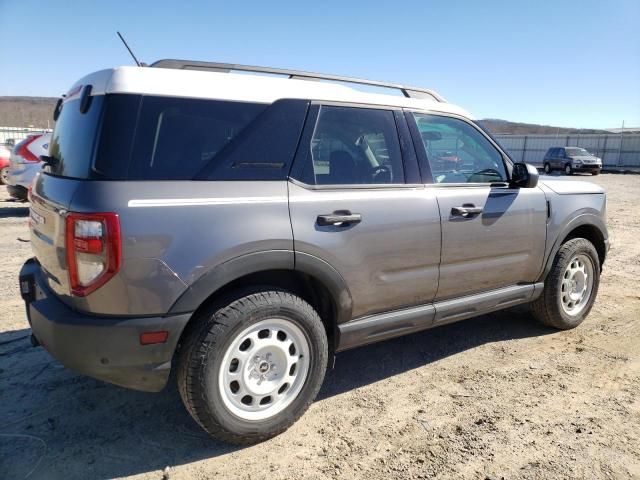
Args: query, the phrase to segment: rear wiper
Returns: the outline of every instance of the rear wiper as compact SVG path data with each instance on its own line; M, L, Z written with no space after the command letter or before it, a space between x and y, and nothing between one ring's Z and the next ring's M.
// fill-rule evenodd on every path
M46 166L54 167L58 165L60 160L52 156L46 155L42 155L41 154L40 159L43 163L43 167Z

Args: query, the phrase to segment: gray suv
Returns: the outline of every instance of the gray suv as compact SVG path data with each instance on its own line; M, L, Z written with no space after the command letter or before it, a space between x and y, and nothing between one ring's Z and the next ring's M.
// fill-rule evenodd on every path
M255 443L283 432L304 413L320 389L329 360L336 352L522 304L529 304L534 317L549 326L565 330L581 324L593 305L608 246L605 191L589 183L539 178L534 166L513 162L497 143L462 110L430 90L372 81L260 67L163 59L149 67L119 67L84 76L58 103L53 116L57 120L45 166L32 187L30 222L33 257L21 268L20 285L35 345L41 345L64 365L81 373L128 388L147 391L163 390L174 368L181 397L192 416L210 434L233 443ZM345 85L357 83L400 90L403 96L364 93ZM272 75L233 74L238 70Z
M543 171L548 174L555 170L563 170L567 175L571 175L576 172L586 172L594 175L598 175L602 168L602 160L589 152L586 149L578 147L556 147L549 148L544 157L543 164Z

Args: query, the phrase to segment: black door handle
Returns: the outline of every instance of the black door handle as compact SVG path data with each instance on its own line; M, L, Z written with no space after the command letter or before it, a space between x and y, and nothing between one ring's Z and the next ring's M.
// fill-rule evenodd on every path
M483 212L483 207L477 207L472 204L464 204L463 206L457 207L452 207L451 212L451 216L459 216L464 218L468 218L479 214Z
M318 215L317 220L317 224L320 226L345 226L360 223L362 220L362 215L357 213L352 213L349 211L336 211L331 214Z

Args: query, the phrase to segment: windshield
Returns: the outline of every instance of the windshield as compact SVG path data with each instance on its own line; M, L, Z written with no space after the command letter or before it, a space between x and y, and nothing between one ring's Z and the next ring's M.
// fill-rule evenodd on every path
M582 148L565 148L567 156L591 156L593 155L586 150Z

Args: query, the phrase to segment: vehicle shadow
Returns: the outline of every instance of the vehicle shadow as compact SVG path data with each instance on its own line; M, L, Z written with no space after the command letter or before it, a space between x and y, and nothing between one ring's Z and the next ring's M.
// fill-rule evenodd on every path
M76 375L60 366L41 348L31 348L28 339L29 329L0 333L0 469L9 478L23 478L31 472L29 479L81 478L105 479L161 470L167 466L184 465L201 459L218 457L243 449L210 439L186 412L173 383L159 394L134 392ZM356 388L414 369L487 343L546 334L553 331L537 325L527 314L516 311L506 311L352 350L338 355L335 369L328 371L317 401L322 401ZM268 444L249 448L262 449L269 448Z

